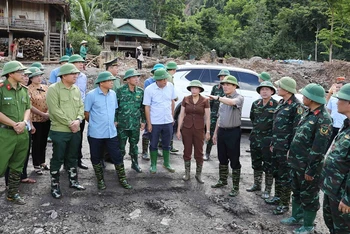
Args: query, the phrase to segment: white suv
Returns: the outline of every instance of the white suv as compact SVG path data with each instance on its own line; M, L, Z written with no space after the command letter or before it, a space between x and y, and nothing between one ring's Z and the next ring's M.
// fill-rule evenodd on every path
M242 128L251 129L252 125L249 117L250 115L250 110L253 102L261 97L256 91L257 86L259 86L258 75L257 73L251 70L234 67L230 67L213 65L179 65L177 71L174 76L174 81L176 93L178 96L178 100L175 106L175 120L178 116L181 108L181 103L184 97L190 95L190 93L187 89L187 87L192 80L199 80L202 82L204 89L203 95L209 95L214 85L219 83L219 78L216 76L219 74L220 70L225 69L229 70L230 74L236 77L238 81L240 88L236 91L244 97L244 102L242 110Z

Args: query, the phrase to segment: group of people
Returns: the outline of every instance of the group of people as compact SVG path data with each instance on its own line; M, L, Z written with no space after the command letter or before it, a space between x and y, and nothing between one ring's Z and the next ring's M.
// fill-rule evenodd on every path
M86 120L89 124L87 134L92 164L97 181L97 189L106 189L104 177L104 161L107 156L114 165L120 185L127 190L133 188L127 181L123 160L126 153L126 142L130 144L129 153L132 163L131 168L139 173L143 172L138 162L138 143L141 131L145 130L142 139L142 158L150 161L150 173L157 173L157 158L163 156L163 167L173 174L175 170L170 164L170 151L177 151L173 147L173 135L182 140L184 147L183 156L185 172L183 181L190 180L192 150L196 163L195 179L202 184L203 161L209 160L212 145L217 144L219 164L219 179L211 188L220 188L228 184L229 164L232 170L232 189L228 196L234 197L238 196L241 170L240 158L241 116L244 97L237 92L240 82L225 69L218 72L219 84L214 86L210 95L206 97L199 94L205 90L199 80L192 80L186 89L192 93L182 100L178 122L174 126L174 110L177 97L172 80L178 65L172 61L165 64L156 64L152 70L153 76L144 81L144 89L139 87L140 73L134 69L127 70L122 81L118 76L117 59L105 63L106 71L100 73L95 81L95 88L87 92L87 79L83 71L84 57L75 54L60 58L61 66L51 71L50 86L42 85L40 68L27 68L17 61L12 61L5 64L1 75L7 78L0 86L0 142L0 149L4 155L0 160L0 177L8 171L8 182L7 199L17 204L26 204L19 194L22 170L29 155L29 136L33 134L32 156L35 169L50 170L51 182L51 196L61 199L60 170L63 164L68 175L70 187L79 190L86 190L78 181L77 167L88 169L81 161L82 137ZM302 104L296 96L296 81L288 76L275 82L277 90L271 82L270 76L266 71L258 75L260 83L256 90L262 96L252 104L250 116L253 126L250 136L250 148L255 182L248 192L261 191L262 178L265 172L265 190L261 195L267 204L277 205L273 213L277 215L287 213L292 192L292 216L280 221L286 225L301 225L293 233L313 233L316 213L319 208L319 189L324 192L323 214L327 226L331 233L350 233L350 170L349 162L350 130L349 126L350 110L350 84L335 85L331 90L332 95L327 97L323 87L313 83L306 86L300 91L303 96ZM45 164L46 140L49 134L53 144L53 152L49 167ZM342 126L334 125L334 114L342 114L344 118ZM275 182L275 195L270 197L273 181ZM279 102L271 97L275 94L282 98ZM339 133L331 140L333 130ZM31 84L25 83L27 73ZM205 140L207 144L204 155L203 148ZM158 153L159 143L162 147L162 152ZM334 101L337 110L331 106ZM331 109L332 118L327 108Z

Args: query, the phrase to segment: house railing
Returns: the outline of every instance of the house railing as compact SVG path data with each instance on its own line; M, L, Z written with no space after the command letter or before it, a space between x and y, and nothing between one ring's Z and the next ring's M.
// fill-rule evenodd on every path
M152 44L150 43L141 43L140 45L140 42L122 41L115 41L113 42L104 42L104 46L107 47L120 47L135 48L141 45L145 50L145 48L147 49L152 47Z
M45 31L46 26L46 22L43 20L22 19L19 18L14 18L10 20L10 28L35 30L40 31Z
M7 27L8 25L8 18L6 17L0 17L0 27Z

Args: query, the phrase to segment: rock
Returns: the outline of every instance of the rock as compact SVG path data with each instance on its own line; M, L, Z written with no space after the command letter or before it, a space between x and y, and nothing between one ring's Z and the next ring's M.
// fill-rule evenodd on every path
M44 229L42 228L38 228L33 232L36 234L45 232L44 231Z
M162 225L169 226L169 222L172 220L168 218L163 218L161 222Z
M45 207L46 207L50 205L50 203L48 202L46 203L45 203L40 206Z
M52 219L56 219L58 216L58 214L54 209L50 216Z
M129 216L132 220L133 219L138 218L140 216L141 212L141 210L139 209L134 210L131 214L130 212Z
M26 230L23 228L19 228L21 229L17 230L17 233L20 233Z

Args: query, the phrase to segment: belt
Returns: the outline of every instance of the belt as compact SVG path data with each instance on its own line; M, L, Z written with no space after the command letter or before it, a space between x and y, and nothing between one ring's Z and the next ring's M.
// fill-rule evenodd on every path
M218 127L222 130L227 131L239 128L241 127L239 126L235 127L231 127L227 128Z
M8 129L13 130L14 130L13 127L5 125L2 125L1 123L0 128Z

